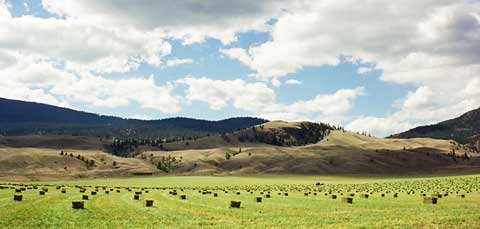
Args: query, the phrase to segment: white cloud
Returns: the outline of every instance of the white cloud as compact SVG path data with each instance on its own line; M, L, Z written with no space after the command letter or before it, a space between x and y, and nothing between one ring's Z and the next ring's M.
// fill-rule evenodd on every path
M256 77L266 82L271 82L308 66L338 65L342 56L354 64L371 64L373 67L361 67L356 71L361 75L377 69L382 73L381 80L395 83L412 85L418 89L408 93L398 112L382 117L361 117L361 121L370 121L378 132L399 131L417 124L425 124L451 118L468 110L479 106L480 102L472 92L472 85L468 91L463 90L480 76L480 24L478 19L480 14L480 3L476 1L444 0L409 1L386 1L374 0L358 4L354 1L343 1L328 0L301 2L287 9L285 14L280 15L271 32L271 39L265 43L245 49L238 48L222 49L221 52L231 58L236 59L256 72ZM382 125L375 125L382 120L394 126ZM360 126L354 120L350 126Z
M368 73L374 70L373 68L369 67L361 67L357 69L357 73L363 75Z
M286 13L280 16L271 33L272 39L258 46L250 47L248 51L237 48L221 50L225 54L240 61L257 72L259 78L266 80L286 75L306 66L338 65L340 56L350 56L351 61L374 62L380 64L383 70L384 64L394 63L403 59L411 53L422 52L437 56L450 56L467 63L473 59L478 60L478 22L471 14L479 11L479 4L463 2L454 0L428 1L404 1L400 2L390 1L370 1L363 4L356 4L352 1L320 1L304 2L288 9Z
M176 113L181 109L178 97L173 95L174 86L170 83L160 86L156 85L153 75L151 75L147 78L135 77L116 79L107 79L86 73L83 73L78 81L72 82L69 84L56 85L51 91L52 94L61 95L73 100L86 102L95 106L102 107L120 107L130 105L132 101L136 102L143 108L147 108L157 110L163 113Z
M298 80L292 79L288 79L290 80L286 80L285 83L286 84L293 85L297 85L302 84L302 82Z
M385 136L415 127L414 124L402 122L396 115L384 117L363 117L357 118L353 121L348 124L345 128L349 130L361 132L365 132L370 134L374 134L378 136Z
M130 105L132 101L138 103L141 107L153 109L166 113L174 113L180 110L179 98L173 95L174 86L168 83L161 86L156 85L153 75L148 78L137 77L117 78L107 79L90 73L86 71L82 72L74 72L65 70L57 67L54 63L50 62L30 56L15 54L11 55L7 53L12 60L10 64L4 68L0 69L0 75L4 76L0 82L0 97L12 98L64 106L69 106L70 102L82 102L99 107L107 107L112 108Z
M189 64L193 63L193 60L191 59L178 59L174 58L176 59L170 59L166 61L166 65L170 67L178 65Z
M274 91L265 81L276 87L284 84L300 84L296 78L282 81L282 77L296 77L292 74L307 66L339 65L342 57L359 67L356 73L363 74L376 70L382 73L380 80L416 87L405 95L396 111L384 116L375 117L361 116L351 122L348 126L355 129L380 133L397 132L416 125L430 123L453 117L480 105L480 5L479 1L443 0L367 1L360 4L353 0L341 1L332 0L314 1L221 1L187 1L63 0L43 0L42 4L50 12L61 17L43 18L31 16L12 17L9 5L0 0L0 73L2 77L0 96L59 104L81 101L93 106L112 107L127 106L134 103L166 113L173 113L180 110L180 99L173 94L176 84L187 85L187 100L206 102L213 109L223 109L229 105L250 113L264 116L317 120L321 118L339 121L345 121L357 97L365 93L364 88L340 89L334 93L318 95L313 98L286 104L277 103ZM213 38L228 44L236 40L238 32L259 31L269 32L269 40L245 49L236 47L220 48L219 52L238 61L255 71L254 76L263 82L252 83L241 80L217 80L187 77L172 84L157 85L153 77L112 77L117 72L126 73L143 64L158 66L173 66L192 63L192 59L177 59L170 56L172 47L166 38L177 38L188 44ZM272 18L276 19L273 26L265 23ZM102 73L114 73L107 77L102 77Z
M30 10L29 6L27 2L25 2L23 3L25 11L25 12L29 13L30 11Z
M364 95L365 91L364 87L360 87L353 89L341 89L337 90L334 94L324 94L318 95L314 98L310 100L296 102L283 108L284 110L292 112L304 114L315 113L320 113L326 115L337 115L344 114L352 108L354 100L359 96Z
M147 78L141 77L119 77L111 76L107 78L102 77L101 73L128 72L143 63L159 66L164 56L171 54L171 45L163 40L164 34L154 31L142 31L134 28L109 26L73 18L64 19L52 18L41 18L28 15L12 17L5 2L0 0L0 72L2 76L0 96L65 106L75 102L82 102L92 106L113 108L130 105L134 102L143 108L155 109L163 113L176 113L181 109L178 97L173 95L174 86L170 82L160 86L156 85L153 75Z
M240 1L225 1L221 0L203 1L190 0L178 1L151 1L147 0L131 1L106 0L102 1L88 0L65 0L61 1L51 0L42 0L44 7L51 12L65 17L91 21L96 24L134 27L143 30L158 30L170 36L181 39L186 43L201 42L207 37L218 39L225 43L229 43L236 40L236 33L254 30L261 31L267 31L269 27L266 22L280 13L283 7L287 7L288 2L271 0L261 1L248 0Z
M406 99L403 104L403 108L401 109L411 110L418 109L422 109L434 106L435 105L434 101L434 97L439 96L439 95L433 92L430 88L426 86L423 86L418 88L415 92L409 92Z
M146 63L154 65L160 65L162 56L171 54L171 47L169 43L162 40L163 34L152 31L142 31L126 28L101 26L90 22L73 19L40 18L27 15L13 18L6 6L0 3L0 50L20 52L25 55L33 55L43 58L48 58L63 62L68 69L80 69L91 70L101 73L126 72L137 67L142 63Z
M224 109L230 104L237 109L248 112L250 115L254 115L270 119L297 120L315 120L317 121L334 120L337 124L343 117L353 106L354 102L358 96L364 95L364 88L360 87L353 89L340 89L332 94L321 94L309 100L302 100L289 104L282 104L277 102L275 94L273 90L263 83L248 83L240 79L232 80L214 80L204 77L199 78L187 77L176 82L187 85L186 94L187 101L199 101L208 103L211 109L217 110Z
M189 101L196 101L207 102L211 109L218 110L222 109L228 106L229 102L232 102L233 106L238 109L250 111L253 111L261 109L265 106L270 106L275 100L275 94L273 90L269 88L263 83L248 83L240 79L232 80L214 80L204 77L199 78L187 77L177 81L178 83L187 85L188 87L186 91L186 99Z
M135 114L137 115L133 115L127 118L131 119L146 120L154 120L154 118L152 118L152 117L141 114Z

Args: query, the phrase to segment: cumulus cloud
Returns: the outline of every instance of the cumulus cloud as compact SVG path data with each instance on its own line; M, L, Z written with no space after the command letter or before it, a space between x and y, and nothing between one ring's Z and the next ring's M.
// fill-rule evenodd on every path
M0 73L3 77L0 83L0 96L66 105L70 102L82 101L93 106L110 107L127 106L133 102L145 108L152 108L168 114L180 111L180 99L173 94L177 85L187 86L186 100L192 102L205 102L214 110L224 109L230 105L240 110L259 115L293 120L302 119L315 120L326 119L338 122L349 120L348 113L352 108L356 98L366 93L364 88L338 89L335 93L325 94L284 105L277 101L273 86L277 87L281 84L300 84L294 74L303 68L313 66L337 66L343 59L358 66L357 74L365 74L378 69L382 81L415 87L404 96L392 113L376 117L362 116L354 118L347 126L353 129L378 133L384 135L404 130L419 124L427 124L453 117L480 105L480 5L479 1L443 0L367 1L360 4L353 0L295 1L225 1L221 0L205 1L187 0L183 1L71 0L42 0L44 8L58 17L41 18L30 15L13 17L5 1L0 0ZM218 39L225 45L235 41L239 32L260 31L269 32L269 40L246 48L223 46L217 51L252 69L258 82L248 82L242 79L226 80L186 77L175 82L157 85L154 77L124 76L143 64L158 66L173 66L192 63L194 60L171 57L172 49L168 39L179 39L185 44L204 41L208 38ZM115 73L126 73L116 78ZM109 77L101 76L109 72Z
M374 70L373 68L367 67L360 67L357 69L357 73L362 75L365 74L366 74Z
M176 81L179 83L187 85L186 95L186 99L190 101L199 101L208 103L211 109L218 110L227 107L230 101L235 108L243 110L252 111L263 109L264 106L271 106L275 100L275 94L273 90L269 88L263 83L248 83L240 79L232 80L215 80L204 77L199 78L187 77Z
M166 61L166 65L170 67L178 65L189 64L193 63L193 60L191 59L178 59L174 58L176 59L170 59Z
M20 52L26 55L33 55L43 58L55 59L64 63L68 69L75 69L90 70L101 73L122 72L127 72L137 67L142 63L157 65L161 64L161 57L171 53L171 47L169 43L162 40L161 34L149 31L145 32L132 29L124 29L100 26L90 23L73 19L68 20L52 18L45 19L27 15L19 17L13 17L5 6L0 3L0 51L3 50Z
M226 44L236 40L236 33L254 30L261 31L267 31L270 27L266 22L280 13L283 7L287 6L288 2L271 0L261 1L248 0L240 1L225 1L221 0L205 1L188 0L180 1L158 1L142 0L138 1L112 0L99 1L91 0L67 0L63 1L49 0L42 0L43 5L48 11L65 17L91 21L97 24L105 24L119 26L129 26L144 30L159 30L172 37L181 39L186 43L201 42L207 37L215 38Z
M359 126L359 122L369 121L377 128L384 126L382 133L388 132L387 125L375 125L380 119L392 125L395 130L402 130L416 124L425 124L449 118L473 108L479 107L480 103L472 92L461 92L469 85L480 77L480 24L478 19L480 14L480 3L476 1L445 0L407 1L370 1L358 4L354 1L340 1L329 0L300 2L287 10L285 14L280 15L271 32L271 39L265 43L244 49L235 47L219 50L227 56L236 59L256 72L255 76L259 79L268 82L274 82L283 77L307 66L335 66L344 58L354 64L368 63L372 67L361 67L356 70L360 74L366 74L374 69L382 71L381 80L400 84L412 85L418 89L407 94L403 106L399 107L398 115L387 115L383 117L364 117L358 122L354 122L349 127ZM421 114L429 118L417 118Z
M286 80L285 83L286 84L293 85L297 85L302 84L302 82L298 80L292 79L288 79L290 80Z
M355 101L359 96L364 95L365 91L363 87L351 89L340 89L332 94L321 94L309 100L302 100L289 104L282 104L277 102L274 91L264 83L248 83L240 79L232 80L215 80L204 77L199 78L187 77L176 81L177 83L187 85L186 95L187 101L199 101L208 103L211 109L218 110L226 108L230 104L237 109L242 110L254 115L271 119L296 120L335 120L335 124L339 122L339 118L332 118L335 116L341 117L352 108Z
M122 78L116 77L108 79L92 74L88 71L78 72L74 72L59 68L53 62L19 54L14 54L10 57L14 59L11 64L0 70L0 75L4 76L0 82L0 97L11 98L52 104L64 106L69 106L70 102L84 102L93 106L114 108L116 107L127 106L134 102L138 103L141 107L153 109L166 113L174 113L180 110L179 98L173 95L174 86L169 83L160 86L156 85L153 75L147 78L139 77L132 77Z

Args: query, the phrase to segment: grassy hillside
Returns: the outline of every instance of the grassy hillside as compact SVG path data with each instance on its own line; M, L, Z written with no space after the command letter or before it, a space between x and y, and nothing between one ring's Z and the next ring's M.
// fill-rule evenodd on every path
M30 180L78 178L95 177L108 177L131 176L136 174L160 172L153 165L145 161L138 159L117 157L110 154L99 151L85 150L60 150L36 148L0 148L0 179L19 180ZM90 166L91 161L95 161ZM60 155L63 151L64 155Z
M109 139L100 138L96 137L84 136L58 135L22 135L18 136L0 136L0 147L25 148L39 148L62 149L69 149L92 150L106 150L111 145L112 141Z
M266 145L245 146L217 145L210 149L195 149L168 151L151 151L145 152L138 156L155 164L169 172L180 173L213 174L217 173L240 174L276 173L311 174L338 173L381 173L430 172L445 170L479 169L480 163L479 154L470 152L462 146L448 140L420 139L380 139L342 131L333 131L319 143L296 147L286 147ZM452 157L450 152L456 149L456 156ZM467 152L468 160L464 157Z
M200 175L204 174L237 175L270 174L404 174L450 172L480 172L480 154L472 151L467 147L450 140L439 140L427 138L399 139L383 139L366 136L342 130L326 130L325 135L310 135L322 138L318 142L296 146L288 146L274 145L261 142L240 141L240 137L254 132L257 136L280 136L284 139L294 140L298 137L310 133L305 123L268 122L262 127L249 128L224 135L217 135L191 140L167 143L159 150L146 149L132 158L117 157L99 150L74 149L65 151L73 153L74 157L67 157L60 155L62 149L67 149L68 141L61 140L65 147L60 149L24 148L3 148L0 152L0 176L8 177L12 174L24 179L44 179L60 177L82 177L125 176L132 175L137 171L146 171L156 174L189 174ZM94 160L94 166L88 166L87 162L75 158L79 154L89 160ZM42 146L32 141L27 147ZM112 165L113 161L119 162L116 168ZM289 130L294 127L296 131Z

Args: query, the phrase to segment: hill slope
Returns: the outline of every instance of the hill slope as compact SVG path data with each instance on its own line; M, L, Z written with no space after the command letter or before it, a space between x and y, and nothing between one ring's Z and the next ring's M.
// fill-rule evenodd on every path
M95 150L64 150L68 153L72 152L74 157L60 155L60 150L36 148L0 148L0 179L32 179L119 176L131 176L137 174L162 174L166 173L199 175L204 174L236 175L255 174L369 174L389 174L455 172L480 172L480 155L451 140L438 140L427 138L397 139L381 139L357 134L341 130L331 130L318 141L295 146L285 146L273 145L262 142L239 141L239 137L252 132L252 127L223 136L217 135L193 140L165 144L166 149L145 151L132 158L123 158ZM263 130L259 125L255 127L257 133L264 131L266 136L276 133L288 139L294 139L296 135L291 135L289 128L301 129L302 123L271 122L264 124ZM95 160L95 165L90 167L83 161L77 158L78 153L88 160ZM113 161L117 161L117 165L113 165Z
M438 139L451 139L463 144L467 144L476 149L476 150L480 150L480 108L475 110L470 111L456 118L438 123L438 124L417 127L413 129L409 130L405 132L393 135L390 137L397 138L407 138L426 137Z
M6 99L0 98L0 134L7 135L16 135L39 134L46 135L50 134L59 135L74 135L112 137L123 139L145 138L154 139L199 136L228 132L248 127L266 122L266 120L255 118L245 117L233 118L217 121L212 121L184 118L171 118L159 120L146 120L126 119L110 116L99 115L75 110L37 103Z
M238 147L261 146L300 146L308 144L316 143L321 140L331 132L335 128L327 124L308 122L296 122L273 121L232 132L219 135L215 135L191 140L187 140L164 144L163 147L166 150L204 149L238 146Z
M471 170L480 171L480 155L469 151L460 145L451 141L420 138L412 139L382 139L364 136L349 132L336 130L332 132L318 143L294 147L287 147L267 145L258 145L228 146L209 149L191 149L171 151L155 151L145 152L138 156L157 165L165 171L176 173L211 174L221 173L238 174L272 173L303 174L348 173L409 173L447 171L466 171ZM453 157L450 153L454 148L457 154Z

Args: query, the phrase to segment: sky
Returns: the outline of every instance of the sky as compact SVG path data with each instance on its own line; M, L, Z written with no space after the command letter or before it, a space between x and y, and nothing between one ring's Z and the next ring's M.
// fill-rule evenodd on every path
M241 1L211 0L156 1L152 0L0 0L0 97L45 103L79 110L128 118L157 119L178 116L214 120L243 116L253 116L274 120L326 122L343 126L349 130L365 132L378 136L385 136L407 130L416 126L430 124L452 118L480 106L480 0L409 0L399 1L367 0L360 4L353 0L271 0L245 0Z

